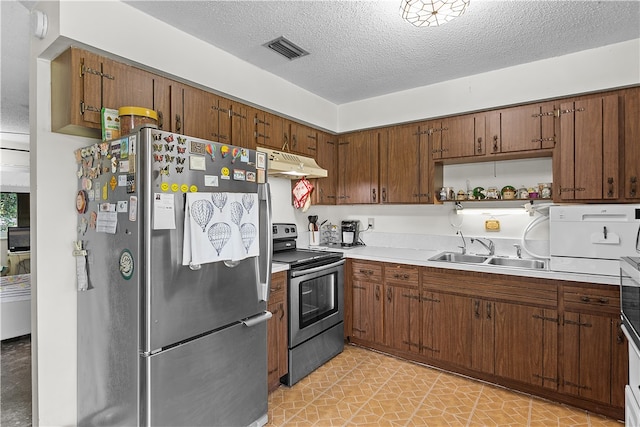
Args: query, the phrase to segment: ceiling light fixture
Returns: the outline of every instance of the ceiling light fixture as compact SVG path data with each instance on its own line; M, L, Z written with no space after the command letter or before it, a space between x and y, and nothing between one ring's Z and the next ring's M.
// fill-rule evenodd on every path
M450 21L463 14L471 0L401 0L400 11L402 18L413 25L418 27L425 26L437 26L442 25Z

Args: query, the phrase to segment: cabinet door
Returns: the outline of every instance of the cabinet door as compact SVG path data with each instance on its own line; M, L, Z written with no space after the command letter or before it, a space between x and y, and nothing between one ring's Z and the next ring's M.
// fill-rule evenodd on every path
M191 136L204 139L211 140L214 133L212 114L212 107L215 99L214 95L208 92L184 85L183 90L183 106L184 110L183 125L183 129L181 133Z
M326 205L335 205L337 194L337 176L338 172L337 165L337 137L323 132L318 132L318 140L316 160L320 166L327 170L327 177L311 180L315 188L312 194L313 200L313 204Z
M185 92L189 89L186 85L176 82L171 82L171 108L170 106L171 113L171 127L172 131L181 134L185 133L184 123L185 111Z
M494 303L495 311L495 374L504 377L530 384L554 388L557 383L556 367L557 353L557 311L549 310L517 304L505 303Z
M100 118L101 98L101 64L99 56L76 48L70 48L51 61L51 121L52 131L82 135L88 135L94 137L100 134L101 122Z
M282 297L269 301L268 310L274 315L269 320L267 326L267 341L268 353L267 357L268 363L268 386L269 392L279 386L281 376L286 374L287 357L286 359L287 349L286 318L286 303ZM283 347L285 356L283 360L282 356ZM283 325L285 329L283 333Z
M87 51L76 51L77 55L81 55L80 60L81 64L82 88L80 101L82 105L82 115L84 123L93 123L101 126L101 119L100 115L102 106L102 57Z
M421 157L427 153L421 153L419 139L419 127L415 125L393 127L380 141L381 203L420 203L420 175Z
M628 342L621 328L621 319L614 319L612 323L611 342L612 353L611 374L611 404L616 407L623 408L625 404L624 390L629 378L628 370L629 364Z
M495 335L494 327L495 307L495 303L477 298L473 298L473 324L471 366L474 369L485 373L494 374L494 357Z
M640 87L626 91L625 95L624 148L624 179L623 198L629 200L635 200L640 199L640 188L638 188L640 175Z
M538 104L522 106L501 110L501 139L499 147L492 145L491 152L495 153L502 152L500 153L530 150L537 150L542 148L541 139L541 106Z
M248 109L242 104L236 103L232 105L231 112L231 144L237 146L251 149L255 149L255 145L252 138L250 137L251 133L250 121L248 117Z
M560 200L614 200L618 198L618 146L619 142L618 121L618 102L617 95L598 97L560 104L560 136L561 140L560 153L560 160L562 164L560 171Z
M500 152L501 143L501 115L499 111L491 111L484 114L485 127L484 140L479 142L479 146L485 154L492 154ZM482 137L482 135L477 135L477 137Z
M378 133L365 131L351 134L341 139L338 144L339 188L338 204L370 204L379 202L378 179Z
M435 325L434 324L434 304L440 302L436 297L433 292L423 291L421 294L420 302L421 318L421 330L420 353L430 357L434 357L435 348L434 347L434 340L433 338Z
M416 288L409 288L401 286L389 284L385 284L384 318L385 338L386 345L398 350L419 353L420 341L419 293Z
M383 343L383 330L382 315L383 311L382 289L382 285L358 281L354 281L352 286L353 292L353 297L352 301L353 309L352 330L354 338L358 338L366 341Z
M213 95L211 95L212 115L211 119L212 137L213 140L226 144L232 144L232 130L231 107L232 109L231 101L227 99Z
M267 341L268 387L269 391L278 387L280 383L280 378L288 373L287 311L286 295L287 293L287 277L286 272L278 272L271 275L270 293L268 309L273 315L267 324Z
M434 303L433 310L433 324L441 327L434 327L433 338L434 357L443 361L463 367L472 367L473 325L473 302L471 298L443 293L434 293L434 299L439 301Z
M159 129L171 132L173 131L172 126L171 103L172 87L171 80L158 76L153 75L153 108L158 115L158 127Z
M562 384L563 392L609 404L611 400L611 344L612 319L609 317L578 313L566 312L564 316L563 335L563 377Z
M117 109L124 106L132 106L141 107L153 109L153 78L152 74L130 66L109 59L103 58L103 77L102 81L103 93L103 107Z
M255 139L256 146L260 146L282 151L283 139L283 118L252 108L252 112L247 114L253 118L253 135Z
M316 130L304 125L298 123L292 122L290 130L291 136L290 145L292 151L306 156L315 157L317 150L317 143L318 133Z
M473 156L476 152L475 137L475 121L473 115L466 115L468 116L456 117L448 119L442 121L441 158L448 159Z

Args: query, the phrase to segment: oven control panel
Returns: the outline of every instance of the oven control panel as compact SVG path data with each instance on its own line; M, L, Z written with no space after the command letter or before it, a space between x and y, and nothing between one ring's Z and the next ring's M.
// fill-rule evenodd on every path
M282 239L294 239L298 237L297 228L296 224L288 223L274 223L272 227L273 240Z

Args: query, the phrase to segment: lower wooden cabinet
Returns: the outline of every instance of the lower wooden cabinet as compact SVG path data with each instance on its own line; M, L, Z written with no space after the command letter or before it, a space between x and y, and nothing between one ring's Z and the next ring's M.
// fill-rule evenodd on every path
M558 317L557 310L549 310L520 304L496 302L492 304L495 330L495 365L494 373L499 376L534 385L556 390L558 382L557 369Z
M624 389L628 375L628 347L619 322L619 288L615 286L553 280L356 260L350 260L351 270L346 276L352 299L346 306L347 336L354 343L549 399L579 407L617 419L624 419Z
M352 267L351 281L352 299L352 322L351 329L353 337L366 342L377 343L384 343L383 316L383 289L381 277L381 265L376 263L357 262L353 262Z
M277 388L280 384L280 378L288 373L288 349L287 336L288 332L287 319L287 273L284 271L272 274L269 300L267 309L273 314L272 318L268 320L267 327L268 390L271 391Z
M473 331L472 300L468 297L444 293L434 293L432 325L423 324L424 328L432 329L432 358L465 368L471 368L471 364L473 340Z
M385 344L397 350L418 353L420 348L420 297L418 287L418 268L399 265L390 265L384 265L384 340Z
M574 286L563 286L565 309L561 330L563 351L560 387L564 393L595 401L607 405L618 407L624 407L624 389L628 376L628 343L621 329L619 291L618 286L602 286L586 285L582 287Z

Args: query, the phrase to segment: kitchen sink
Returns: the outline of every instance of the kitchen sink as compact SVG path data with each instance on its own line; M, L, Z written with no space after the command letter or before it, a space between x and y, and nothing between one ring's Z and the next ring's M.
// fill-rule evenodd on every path
M470 254L464 254L453 252L443 252L429 259L431 261L437 261L451 263L460 263L475 264L499 267L532 269L535 270L546 269L546 263L541 260L532 259L512 258L493 256L474 255Z
M457 263L483 263L489 258L485 256L464 254L452 252L444 252L429 259L432 261L441 261Z
M545 262L540 260L530 259L513 258L509 258L493 257L488 260L486 264L492 265L510 267L515 267L533 269L545 269Z

